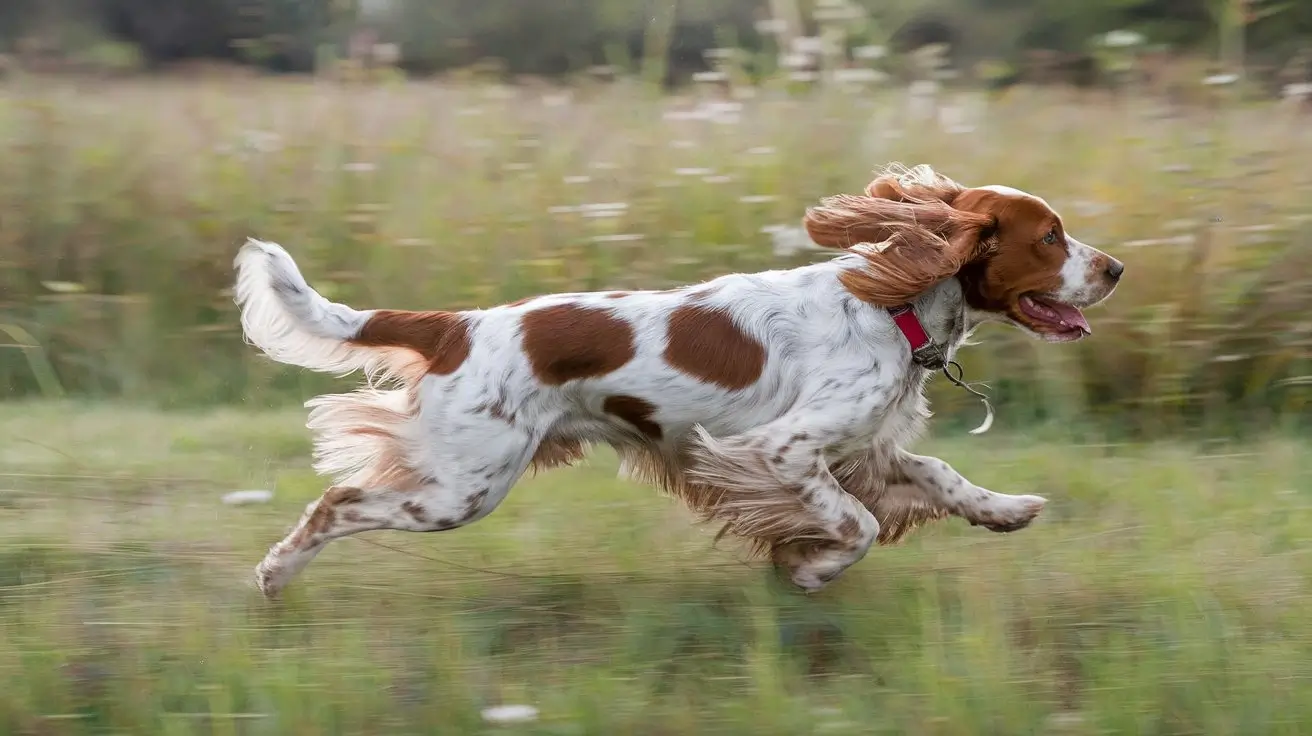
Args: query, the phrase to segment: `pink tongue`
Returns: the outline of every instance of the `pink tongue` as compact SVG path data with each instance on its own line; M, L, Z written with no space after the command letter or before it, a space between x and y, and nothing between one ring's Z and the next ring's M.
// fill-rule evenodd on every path
M1043 300L1039 303L1055 312L1060 320L1073 327L1077 327L1083 330L1087 333L1091 333L1091 328L1082 312L1078 309L1072 306L1051 301Z

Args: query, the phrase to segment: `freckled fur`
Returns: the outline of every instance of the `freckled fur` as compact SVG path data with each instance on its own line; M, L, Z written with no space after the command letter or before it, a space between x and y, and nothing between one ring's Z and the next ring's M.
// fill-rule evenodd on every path
M683 501L696 515L769 557L802 589L817 590L864 556L871 545L895 543L920 524L954 515L998 532L1022 528L1041 511L1043 498L1000 494L975 486L944 462L906 452L930 416L923 391L930 374L912 363L909 346L884 307L901 298L912 306L928 333L952 355L975 326L990 319L1032 329L1013 309L1019 290L1037 285L1087 307L1109 296L1115 283L1104 276L1111 257L1068 238L1057 248L1034 245L1057 215L1031 194L961 186L926 167L888 169L860 195L831 198L809 212L807 225L820 243L846 251L828 262L751 274L729 274L693 287L661 291L551 294L493 308L460 312L361 311L329 302L311 289L281 246L251 240L237 257L237 297L247 338L275 360L325 371L365 370L371 384L352 393L312 398L309 425L315 436L316 470L355 492L348 505L334 488L308 507L297 526L257 567L257 582L266 595L275 595L332 539L372 529L440 531L474 523L494 510L524 472L574 463L595 442L615 446L627 475L656 485Z

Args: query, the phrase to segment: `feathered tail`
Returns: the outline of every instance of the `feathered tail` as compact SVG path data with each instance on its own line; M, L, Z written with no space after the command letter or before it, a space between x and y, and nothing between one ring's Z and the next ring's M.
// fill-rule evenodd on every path
M241 249L234 262L237 274L234 298L241 310L241 323L247 340L275 361L342 376L362 369L371 381L396 379L402 387L386 391L370 386L348 393L318 396L305 403L311 410L307 425L315 435L315 469L340 484L364 488L409 488L424 482L412 464L418 431L415 425L418 382L445 350L448 356L468 349L452 334L466 339L467 324L461 316L445 312L411 312L395 310L358 310L328 300L309 286L290 255L278 244L250 239Z

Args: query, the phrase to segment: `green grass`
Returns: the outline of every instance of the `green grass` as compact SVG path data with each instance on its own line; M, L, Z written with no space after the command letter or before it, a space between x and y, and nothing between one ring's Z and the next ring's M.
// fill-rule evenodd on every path
M708 108L708 89L668 98L631 81L560 88L421 81L368 86L294 80L76 82L21 78L0 87L0 392L15 395L115 397L175 406L243 402L266 407L329 384L269 365L242 343L230 294L233 253L248 235L279 241L293 252L316 288L361 307L469 309L556 289L659 288L730 272L792 266L829 254L774 255L766 228L797 225L805 207L826 194L861 191L874 169L890 161L931 164L967 184L1004 183L1040 193L1062 212L1070 232L1127 262L1127 279L1108 305L1091 314L1094 339L1055 349L1001 328L982 331L983 344L962 354L970 379L991 381L1007 429L1037 420L1118 422L1160 436L1201 428L1212 434L1306 422L1312 392L1291 380L1312 374L1312 244L1308 233L1312 148L1305 115L1273 103L1185 105L1130 91L1115 95L1021 88L998 94L952 89L938 102L943 114L969 126L965 132L910 116L905 90L792 89L779 80L735 91L737 108ZM939 406L963 409L972 399L934 388ZM679 116L700 106L707 116Z
M265 603L249 584L252 567L323 486L308 470L308 441L301 411L163 413L124 406L9 402L0 412L0 734L445 734L506 732L553 734L1021 734L1025 733L1296 734L1312 722L1312 559L1304 544L1312 528L1309 442L1271 436L1239 445L1078 445L1036 436L942 432L919 448L942 456L982 485L1006 492L1046 494L1051 503L1034 527L1012 535L994 535L954 520L928 527L897 548L878 549L822 593L806 598L775 584L765 570L740 564L732 545L711 548L712 529L692 526L682 509L648 489L615 480L613 457L600 450L586 466L527 479L488 520L445 534L375 533L334 542L294 584L281 604ZM537 706L541 720L521 726L487 726L479 710L505 703ZM244 487L276 490L268 506L225 507L220 494Z

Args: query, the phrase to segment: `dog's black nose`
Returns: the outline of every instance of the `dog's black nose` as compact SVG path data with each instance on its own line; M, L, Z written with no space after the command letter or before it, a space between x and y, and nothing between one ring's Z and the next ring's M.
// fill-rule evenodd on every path
M1106 272L1112 281L1119 281L1125 269L1124 264L1118 260L1114 259L1110 259Z

